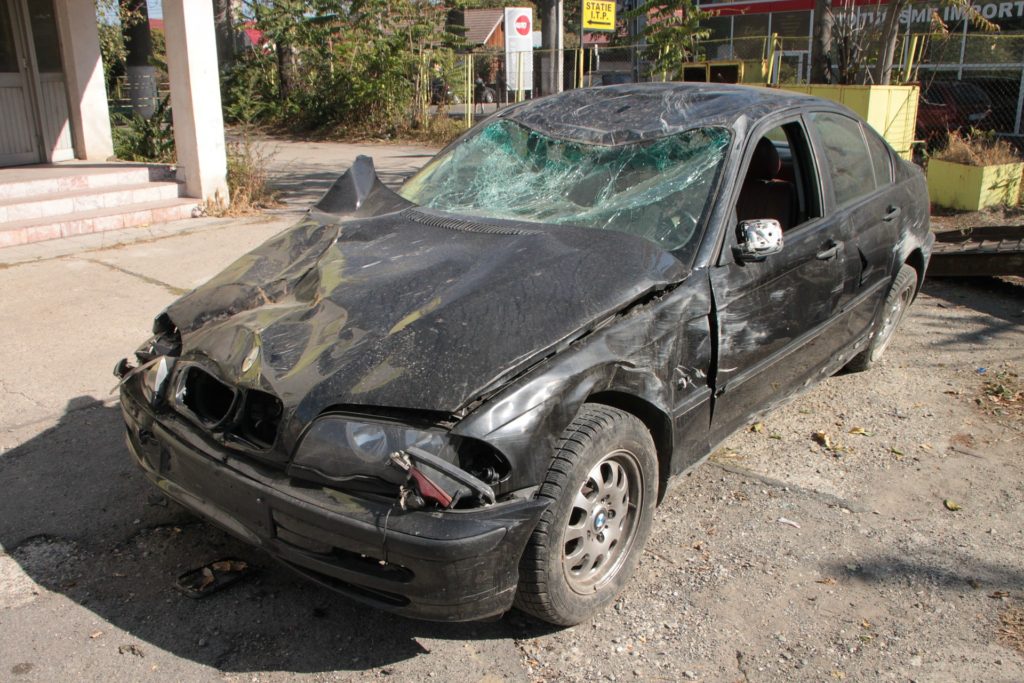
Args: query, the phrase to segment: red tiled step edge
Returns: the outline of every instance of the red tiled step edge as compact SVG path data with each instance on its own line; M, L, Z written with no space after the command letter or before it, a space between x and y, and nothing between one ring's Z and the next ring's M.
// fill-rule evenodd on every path
M196 199L180 198L134 204L79 212L37 219L0 223L0 248L65 237L148 225L190 218L199 204Z
M8 222L41 220L51 217L107 208L126 207L137 204L175 199L180 196L180 184L176 182L145 182L141 183L49 193L37 196L0 199L0 231Z

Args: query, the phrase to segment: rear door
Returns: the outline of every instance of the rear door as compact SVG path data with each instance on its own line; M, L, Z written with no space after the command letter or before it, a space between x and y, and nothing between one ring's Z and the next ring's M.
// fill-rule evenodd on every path
M816 140L822 166L831 180L832 200L840 227L844 253L844 282L836 313L838 332L849 345L867 335L872 321L892 278L893 251L902 215L900 196L892 182L892 160L889 148L872 129L855 118L832 112L818 112L808 116L809 128Z

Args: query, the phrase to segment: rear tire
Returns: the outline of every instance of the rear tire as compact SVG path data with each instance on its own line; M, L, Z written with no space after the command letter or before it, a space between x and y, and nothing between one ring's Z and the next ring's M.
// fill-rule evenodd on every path
M882 356L907 312L912 301L917 287L917 272L912 266L904 264L900 269L890 288L885 301L881 320L879 327L872 337L867 348L852 359L846 366L847 370L853 372L865 371L873 367Z
M643 423L633 415L609 406L587 403L563 433L538 497L551 501L530 538L520 562L520 580L515 604L518 608L544 621L563 626L578 624L604 608L616 598L637 565L652 524L657 491L657 459L653 439Z

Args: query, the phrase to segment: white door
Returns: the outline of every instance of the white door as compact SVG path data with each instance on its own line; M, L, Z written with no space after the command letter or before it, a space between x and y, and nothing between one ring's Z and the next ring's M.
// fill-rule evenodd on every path
M6 166L36 163L42 160L33 102L30 65L23 38L19 0L0 0L0 166Z
M59 161L74 158L69 118L69 112L56 18L52 0L0 0L0 166Z
M57 23L53 0L21 0L23 13L27 20L28 33L31 37L31 53L35 79L33 84L36 97L36 107L42 137L44 162L62 161L74 158L70 128L68 104Z

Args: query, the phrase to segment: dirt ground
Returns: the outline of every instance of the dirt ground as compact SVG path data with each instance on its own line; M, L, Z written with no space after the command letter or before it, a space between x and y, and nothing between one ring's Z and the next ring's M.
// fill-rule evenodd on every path
M941 231L986 226L1021 226L1024 230L1024 207L998 207L982 211L970 212L963 212L944 209L932 205L931 226L934 231Z
M612 612L589 627L522 641L538 675L549 680L641 679L737 681L810 680L1024 681L1023 654L1000 644L1001 615L1024 605L1024 424L1019 373L1024 369L1024 288L994 281L929 283L882 366L868 373L836 376L733 438L712 457L712 463L678 483L659 513L657 528L637 578Z
M636 575L615 605L592 621L567 629L551 628L515 612L482 625L415 622L368 608L300 580L259 552L180 511L144 482L127 457L119 409L104 391L54 387L36 395L30 385L0 386L4 401L66 405L59 417L0 425L0 681L333 681L337 680L584 681L1024 681L1024 284L984 279L928 281L881 365L868 373L834 376L730 439L705 465L677 481L659 510L654 531ZM83 374L82 368L106 368L144 337L146 320L180 289L222 267L213 258L238 253L240 228L97 251L67 260L0 267L0 289L7 293L60 292L59 272L107 273L120 298L93 304L113 311L148 297L113 336L85 345L61 338L61 330L22 351L23 362L56 362L47 348L69 346L62 372ZM178 574L225 556L245 560L254 570L241 582L201 600L190 600L172 587ZM9 330L39 328L67 307L44 297L15 316L0 299L0 337L10 344ZM185 277L173 258L208 259ZM128 269L151 267L133 280Z

